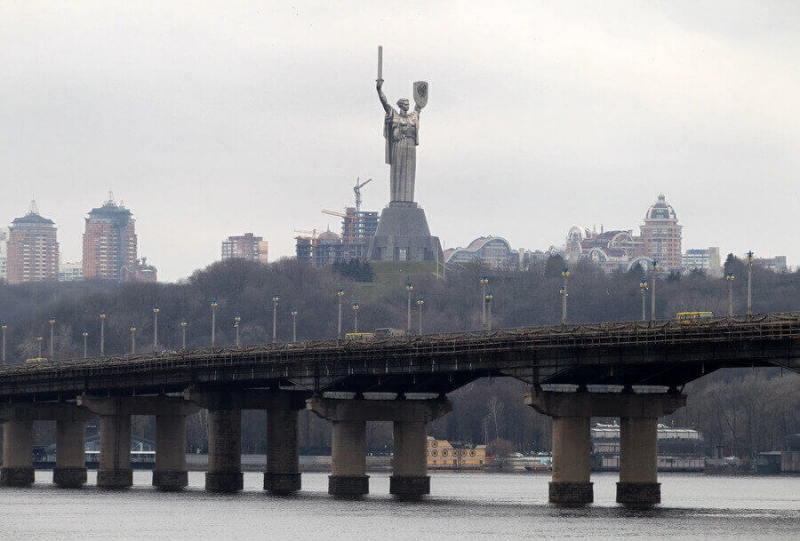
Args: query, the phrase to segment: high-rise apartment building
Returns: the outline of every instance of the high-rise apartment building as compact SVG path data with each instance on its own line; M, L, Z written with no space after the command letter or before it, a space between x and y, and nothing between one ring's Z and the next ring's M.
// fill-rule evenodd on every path
M645 254L657 262L662 272L681 269L682 261L681 241L682 237L682 226L678 224L678 220L674 208L665 201L665 196L661 193L655 203L648 210L644 220L644 225L640 225L641 237Z
M109 198L101 207L92 209L86 219L85 232L83 238L83 279L91 279L120 280L120 270L126 266L133 266L137 264L137 237L135 231L135 222L130 211L122 205L117 205L113 198L113 194L109 194Z
M35 201L32 201L28 214L13 221L9 229L7 245L7 281L11 284L36 281L57 280L59 267L59 246L57 240L57 231L53 221L39 215Z
M264 241L262 237L257 237L252 233L246 233L241 236L231 236L226 240L222 242L222 260L238 258L265 263L268 263L268 242Z

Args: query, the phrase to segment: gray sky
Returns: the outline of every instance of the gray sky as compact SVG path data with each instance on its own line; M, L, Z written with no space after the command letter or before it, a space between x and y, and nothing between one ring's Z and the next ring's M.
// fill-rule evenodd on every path
M113 190L136 217L140 252L158 267L161 280L176 280L218 259L223 238L250 230L270 241L270 260L294 254L294 229L340 229L339 219L319 213L352 204L355 177L376 179L364 189L364 209L381 209L388 201L388 166L383 162L382 110L375 92L377 45L384 45L384 89L391 102L410 96L413 80L430 81L430 100L422 115L416 199L425 208L432 231L448 246L465 245L482 234L504 236L515 248L544 249L562 242L571 225L638 230L646 210L663 191L684 227L683 249L720 246L724 253L754 250L757 256L787 255L792 266L800 262L797 222L800 205L800 6L791 1L715 2L295 2L62 1L1 0L0 9L0 224L24 214L33 195L42 214L56 221L64 261L80 261L84 216Z

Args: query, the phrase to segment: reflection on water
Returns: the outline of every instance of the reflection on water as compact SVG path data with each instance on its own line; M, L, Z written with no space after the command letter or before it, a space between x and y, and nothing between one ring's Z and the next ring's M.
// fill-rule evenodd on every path
M547 504L548 475L530 474L433 473L432 496L421 502L397 502L388 495L388 474L371 475L369 496L357 501L336 500L327 495L327 474L316 473L303 474L303 492L291 497L274 497L263 492L261 474L245 473L245 491L234 495L207 494L203 489L204 473L190 472L190 487L182 493L161 493L150 488L150 472L133 473L135 486L127 491L107 492L94 488L95 472L89 472L89 486L80 490L57 489L51 484L52 472L37 472L37 485L28 489L0 489L0 539L62 540L129 539L211 540L244 539L434 539L438 540L568 538L595 539L654 539L668 537L683 539L793 539L800 539L800 479L785 477L709 477L687 474L661 475L663 505L649 510L626 509L614 503L616 474L593 474L595 505L579 508L561 508Z

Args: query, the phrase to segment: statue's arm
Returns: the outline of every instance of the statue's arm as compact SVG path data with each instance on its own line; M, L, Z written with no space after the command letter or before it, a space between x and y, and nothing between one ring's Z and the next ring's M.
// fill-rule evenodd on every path
M383 81L382 79L378 79L376 85L377 91L382 105L386 113L390 113L391 109L392 109L385 95L382 91L382 87Z

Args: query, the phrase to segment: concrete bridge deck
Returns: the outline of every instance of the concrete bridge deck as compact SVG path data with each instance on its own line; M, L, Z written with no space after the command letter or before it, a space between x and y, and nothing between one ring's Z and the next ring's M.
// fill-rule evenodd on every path
M489 333L471 332L436 334L367 341L339 340L277 344L236 348L210 348L167 352L155 355L120 356L3 367L0 371L0 399L12 400L35 396L46 400L86 393L157 393L180 392L188 387L232 386L242 388L277 387L316 391L447 393L478 378L488 376L513 376L536 386L550 384L648 386L678 388L708 372L727 367L777 366L796 371L800 365L800 312L749 317L717 318L700 323L680 323L670 320L506 329Z

